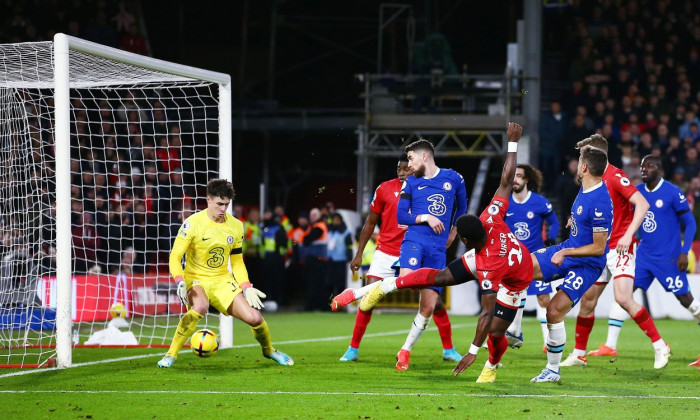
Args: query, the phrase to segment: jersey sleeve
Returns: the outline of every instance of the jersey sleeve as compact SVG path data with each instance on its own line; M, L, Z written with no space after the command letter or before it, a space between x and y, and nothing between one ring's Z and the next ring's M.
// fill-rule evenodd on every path
M616 191L626 199L628 200L632 195L638 191L636 187L632 185L630 181L624 173L619 173L620 176L616 176L612 177L611 182L606 183L607 189L613 189Z
M672 198L672 207L675 213L679 215L686 212L691 211L686 197L680 189L676 189Z
M373 213L381 214L385 206L385 201L382 188L382 184L380 184L375 190L373 198L370 204L369 208Z
M456 203L454 215L452 222L453 226L458 217L466 213L468 200L464 178L458 172L454 172L455 176L453 181L456 189Z
M480 217L483 223L492 224L497 220L504 222L506 212L510 201L506 198L498 196L494 196L490 203L487 207L482 213Z
M611 230L612 222L612 210L611 206L603 206L599 207L591 206L588 210L588 216L591 221L592 233L604 232L608 232Z
M543 198L543 206L541 217L549 223L549 227L548 238L555 239L557 238L560 228L558 219L556 214L553 209L552 205L547 199Z
M412 194L412 185L410 181L411 177L408 177L403 183L401 189L399 202L397 206L397 223L405 225L415 225L415 217L411 215L410 210L411 210Z
M230 258L231 271L235 282L240 286L242 283L249 282L248 274L243 259L242 251L243 237L243 226L240 222L239 231L235 236Z
M192 240L196 234L197 226L188 218L181 226L175 239L169 257L169 269L172 277L175 278L179 276L183 276L184 272L182 265L182 259L190 245Z

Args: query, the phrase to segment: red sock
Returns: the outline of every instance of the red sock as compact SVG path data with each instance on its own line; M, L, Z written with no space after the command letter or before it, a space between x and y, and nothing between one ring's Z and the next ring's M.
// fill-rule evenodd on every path
M654 322L646 308L642 307L642 308L633 318L633 319L646 335L650 338L653 343L661 339L661 337L656 327Z
M434 279L439 270L428 268L421 268L401 277L397 278L396 285L398 289L411 288L423 288L434 285Z
M588 317L584 317L578 316L577 318L575 330L575 349L585 351L587 347L588 340L594 324L595 318L594 316Z
M488 336L488 341L489 363L495 365L499 363L503 355L507 349L508 343L504 335L497 336L490 334Z
M433 316L434 321L438 329L441 340L442 341L443 349L453 349L453 344L451 338L451 325L448 314L445 308L438 311L434 311Z
M357 312L355 324L351 341L350 346L354 348L359 348L361 341L372 316L372 310L366 312L359 309Z

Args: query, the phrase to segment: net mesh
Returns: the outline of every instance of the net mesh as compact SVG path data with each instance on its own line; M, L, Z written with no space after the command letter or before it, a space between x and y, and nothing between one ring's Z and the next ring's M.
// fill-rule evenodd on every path
M205 204L207 180L218 175L218 85L157 72L77 52L70 51L70 119L72 270L72 311L75 344L109 344L168 345L183 308L175 294L167 264L171 244L183 220ZM35 365L44 363L55 352L56 264L55 163L52 42L0 45L0 299L0 365ZM218 323L218 318L209 316L201 325L210 328ZM113 315L125 315L123 323L109 322Z

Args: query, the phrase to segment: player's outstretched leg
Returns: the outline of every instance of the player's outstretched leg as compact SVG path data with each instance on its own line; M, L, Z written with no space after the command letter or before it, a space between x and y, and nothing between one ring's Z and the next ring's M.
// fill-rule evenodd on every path
M270 355L265 355L263 356L267 358L273 360L279 364L282 365L289 366L294 365L294 362L292 358L288 355L278 350L274 350Z
M604 356L613 357L619 355L616 349L617 343L624 321L629 318L629 314L615 301L613 301L609 314L608 325L608 330L606 342L600 346L597 350L592 350L587 354L591 356Z
M562 354L566 341L566 333L564 321L548 325L549 331L547 345L548 350L547 355L548 362L546 366L539 375L533 378L530 382L557 382L561 379L560 370L560 366Z
M406 371L409 369L410 355L410 351L402 348L396 356L397 362L395 366L397 370L402 371Z
M160 368L170 368L176 360L178 352L195 331L198 323L203 317L203 316L193 309L189 309L182 317L179 322L174 336L169 349L165 356L158 362L157 366Z
M523 336L521 324L522 324L522 318L524 310L526 303L526 298L522 298L521 300L519 309L518 309L514 319L508 328L505 334L507 341L509 346L514 349L522 347L523 343Z
M691 366L700 366L700 354L698 357L698 360L689 364L688 366L690 367Z
M355 361L357 361L358 357L358 348L353 347L349 346L345 353L344 353L339 360L342 362Z

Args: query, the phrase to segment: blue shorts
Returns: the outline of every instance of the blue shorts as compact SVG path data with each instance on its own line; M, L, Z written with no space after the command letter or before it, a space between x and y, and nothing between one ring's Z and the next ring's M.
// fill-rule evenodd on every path
M636 263L634 287L638 287L644 290L648 290L655 277L665 290L676 295L683 295L689 292L689 285L686 273L681 271L678 267L676 259L665 258L661 259L656 257L645 257L638 254L636 259Z
M527 295L539 295L550 294L553 290L550 282L547 282L539 280L533 280L530 284L527 290Z
M404 240L401 245L399 263L401 268L407 268L412 270L416 270L420 268L432 268L440 270L446 268L446 247L435 245L429 243L423 244L417 242ZM427 288L441 293L443 288L432 286Z
M562 278L565 280L558 288L566 293L572 301L574 306L578 303L585 292L597 281L605 267L606 261L605 255L598 257L586 257L574 258L568 257L564 258L562 265L558 267L554 265L551 261L552 256L562 248L561 244L538 250L535 254L541 269L543 276L543 282L550 282Z

